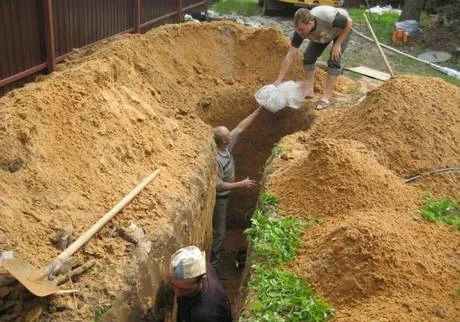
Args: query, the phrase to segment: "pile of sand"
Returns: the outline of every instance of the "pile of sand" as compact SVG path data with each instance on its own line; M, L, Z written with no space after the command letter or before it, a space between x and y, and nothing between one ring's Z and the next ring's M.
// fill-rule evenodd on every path
M312 215L323 219L323 223L305 232L299 255L289 266L291 270L312 283L319 294L335 308L338 321L366 321L374 319L389 321L418 321L437 320L454 321L460 317L459 306L455 297L460 269L458 258L459 231L440 223L429 223L419 217L416 212L422 207L424 193L428 192L443 198L459 198L457 174L446 174L433 177L424 177L414 184L403 184L403 177L414 172L444 166L458 166L460 161L460 90L438 79L409 76L389 80L382 86L372 91L361 104L339 111L330 110L321 112L312 130L306 134L288 136L280 142L284 157L275 159L266 178L266 188L280 198L280 210L288 215L304 217Z
M285 167L281 167L276 174L269 179L268 189L280 198L283 210L292 215L303 216L308 213L318 216L327 216L337 214L347 214L366 209L392 207L396 209L401 208L408 208L419 196L416 190L403 184L399 177L376 161L374 153L367 150L364 144L356 141L341 139L321 139L313 142L309 146L309 150L298 156Z
M459 315L457 301L454 297L460 271L456 255L459 235L440 225L434 225L419 218L407 216L404 212L389 212L383 211L377 212L370 211L353 213L352 216L342 216L333 221L315 227L305 233L299 254L289 266L292 270L312 283L316 290L335 308L338 321L366 321L384 318L389 321L426 321L440 319L454 321Z
M458 87L435 77L401 76L386 83L380 87L370 92L362 103L347 110L340 116L333 119L325 120L325 124L318 127L318 137L343 138L355 140L362 142L371 150L375 151L379 163L402 176L408 176L418 172L448 166L459 166L460 160L460 128L459 124L460 116L460 91Z

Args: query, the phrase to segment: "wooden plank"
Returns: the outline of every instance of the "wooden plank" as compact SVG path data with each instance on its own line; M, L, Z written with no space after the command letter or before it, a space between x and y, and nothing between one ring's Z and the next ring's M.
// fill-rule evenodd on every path
M366 76L384 81L385 81L391 78L390 74L379 71L365 66L359 66L354 68L346 67L345 69L353 72L361 74Z

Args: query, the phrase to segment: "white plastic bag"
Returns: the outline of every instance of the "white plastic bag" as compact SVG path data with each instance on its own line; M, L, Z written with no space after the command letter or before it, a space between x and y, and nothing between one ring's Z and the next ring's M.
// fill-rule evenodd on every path
M277 86L271 84L263 87L258 90L255 95L255 98L258 103L271 112L274 113L282 109L286 106L288 106L296 109L299 108L304 98L304 94L302 86L302 82L288 81L281 83Z

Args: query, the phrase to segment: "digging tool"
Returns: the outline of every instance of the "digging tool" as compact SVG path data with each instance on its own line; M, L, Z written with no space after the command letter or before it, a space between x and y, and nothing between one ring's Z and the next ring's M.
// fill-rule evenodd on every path
M382 57L389 72L392 78L393 77L395 76L391 67L380 45L380 43L377 38L371 25L365 13L363 13L367 26L369 29L380 54Z
M37 296L42 297L58 293L68 293L69 291L60 290L55 283L48 278L49 275L60 270L67 260L98 232L106 224L120 211L148 184L161 172L158 168L141 182L95 224L45 267L39 270L20 258L15 258L3 259L1 263L4 268L32 293Z

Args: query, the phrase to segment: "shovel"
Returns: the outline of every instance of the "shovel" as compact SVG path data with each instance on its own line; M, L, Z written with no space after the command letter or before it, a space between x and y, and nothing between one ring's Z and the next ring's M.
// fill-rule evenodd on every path
M64 291L59 289L55 282L49 280L48 276L52 273L58 271L69 258L77 251L120 211L148 184L159 174L160 170L158 168L141 182L95 224L75 241L57 257L46 266L40 270L37 269L27 262L18 258L12 258L4 259L0 262L4 268L33 294L40 297L46 296L59 293L67 293L70 291Z

